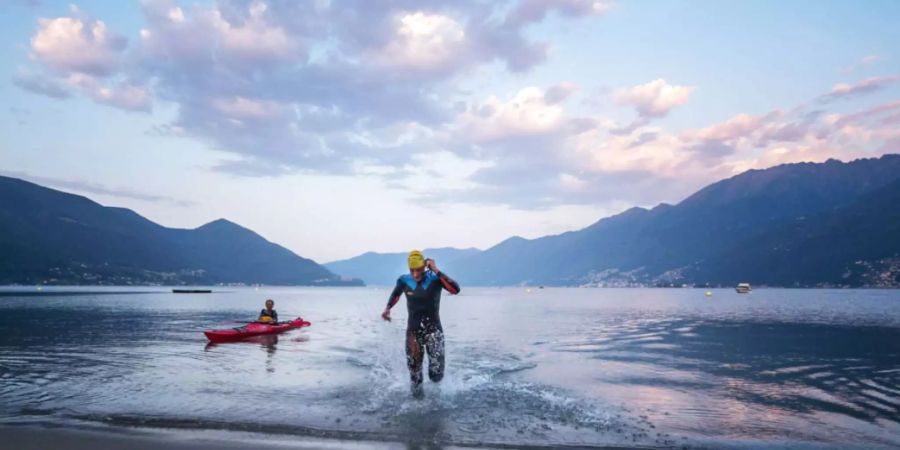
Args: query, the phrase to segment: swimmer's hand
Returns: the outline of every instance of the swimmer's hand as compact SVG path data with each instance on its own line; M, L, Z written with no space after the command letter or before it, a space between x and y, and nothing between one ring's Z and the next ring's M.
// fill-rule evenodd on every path
M390 309L388 309L386 308L383 312L381 316L383 320L390 322L391 320L391 314Z

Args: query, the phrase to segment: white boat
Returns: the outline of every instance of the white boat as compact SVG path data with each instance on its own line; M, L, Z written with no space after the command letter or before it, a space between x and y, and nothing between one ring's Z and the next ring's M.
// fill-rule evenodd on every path
M752 289L749 283L739 283L736 288L736 292L739 293L750 293Z

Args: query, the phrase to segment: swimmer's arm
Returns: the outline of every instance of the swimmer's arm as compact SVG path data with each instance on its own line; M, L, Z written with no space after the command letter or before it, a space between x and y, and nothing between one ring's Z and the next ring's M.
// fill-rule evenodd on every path
M433 273L437 275L441 283L442 287L446 290L452 295L458 294L460 291L460 287L458 283L448 276L442 272L438 268L434 259L426 259L426 265Z
M390 311L393 306L398 302L403 291L403 285L402 280L398 279L394 289L389 297L387 304L382 314L382 318L387 321L391 321L390 315Z
M442 272L438 271L437 275L444 289L445 289L452 295L458 294L461 290L459 284L454 280Z

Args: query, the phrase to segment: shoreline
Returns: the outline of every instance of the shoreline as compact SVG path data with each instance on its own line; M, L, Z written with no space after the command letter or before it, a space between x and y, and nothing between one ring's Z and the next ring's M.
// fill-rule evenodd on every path
M414 441L410 442L355 439L321 438L310 436L287 435L217 430L197 430L154 428L141 428L106 426L73 427L54 423L0 423L0 440L2 447L20 450L114 450L129 449L152 450L237 450L241 449L266 450L307 450L320 449L343 450L404 450L424 448L435 450L459 450L556 449L625 450L646 449L650 447L594 446L573 446L559 445L537 446L506 444L465 445Z
M179 430L173 429L105 427L73 427L45 424L0 424L0 441L3 447L19 450L112 450L130 449L151 450L235 450L239 449L282 450L332 449L337 450L380 449L384 450L407 449L407 444L372 441L355 441L293 436L275 436L263 434L212 430Z

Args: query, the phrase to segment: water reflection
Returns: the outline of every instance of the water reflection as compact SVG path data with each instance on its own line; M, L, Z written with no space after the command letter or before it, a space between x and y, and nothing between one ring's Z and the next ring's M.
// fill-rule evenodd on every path
M315 289L272 292L283 314L310 316L315 327L230 344L206 345L203 329L223 328L257 310L260 293L248 289L187 298L167 294L0 298L0 421L25 415L96 420L124 426L229 430L410 443L408 448L437 448L441 445L632 446L680 447L684 443L720 449L736 441L760 443L761 448L834 445L838 449L900 446L900 303L895 292L826 292L761 290L750 297L694 301L689 290L544 290L523 301L518 289L471 290L448 301L442 311L448 338L448 375L439 385L428 385L425 401L410 399L403 347L403 322L386 324L376 318L385 294L374 289ZM285 401L268 402L265 409L246 408L274 394Z
M570 341L556 346L557 351L591 353L595 359L626 364L634 370L617 377L616 382L642 386L695 391L716 390L741 406L754 405L797 413L825 412L839 414L870 422L882 420L900 424L900 329L872 326L846 326L815 324L672 320L631 322L596 330L590 338Z

